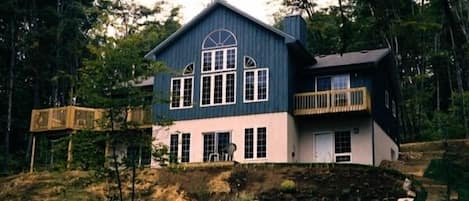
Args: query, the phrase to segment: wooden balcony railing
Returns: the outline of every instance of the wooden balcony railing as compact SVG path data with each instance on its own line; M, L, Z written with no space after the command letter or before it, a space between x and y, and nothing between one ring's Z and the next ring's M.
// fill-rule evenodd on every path
M67 107L50 108L44 109L32 110L31 118L30 131L33 132L52 131L59 130L81 130L85 129L98 130L102 130L99 123L104 115L105 111L104 109L89 108L72 106L65 106ZM141 127L151 127L151 110L141 108L139 109L134 109L128 112L127 120L129 122L137 124Z
M294 115L310 115L332 113L348 112L357 111L365 111L370 110L370 99L366 87L362 87L356 88L345 89L314 92L299 93L294 95Z

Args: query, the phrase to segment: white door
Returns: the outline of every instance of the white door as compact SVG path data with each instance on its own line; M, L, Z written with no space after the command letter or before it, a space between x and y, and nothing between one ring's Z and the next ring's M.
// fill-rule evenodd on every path
M315 134L315 162L322 162L326 163L333 162L334 155L333 144L333 134L330 132L325 132L323 133L319 133Z

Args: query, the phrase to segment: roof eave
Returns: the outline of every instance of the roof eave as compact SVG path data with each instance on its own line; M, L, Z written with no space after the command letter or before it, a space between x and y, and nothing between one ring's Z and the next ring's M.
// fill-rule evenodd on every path
M149 59L155 59L150 56L157 54L170 44L171 42L184 33L201 20L207 15L214 9L218 6L221 5L246 18L252 21L262 27L284 38L286 44L290 43L297 40L294 37L263 22L238 9L231 5L225 2L221 1L216 1L205 9L185 25L172 34L166 39L154 48L143 57Z

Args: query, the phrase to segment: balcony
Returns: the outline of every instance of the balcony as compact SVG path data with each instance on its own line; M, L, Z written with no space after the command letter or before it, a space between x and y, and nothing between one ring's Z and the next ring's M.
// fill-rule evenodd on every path
M103 130L100 127L99 120L102 119L105 110L103 109L90 108L71 106L64 107L50 108L44 109L32 110L31 118L30 131L33 132L54 131L63 130L82 130L86 129L97 130ZM151 127L151 109L143 109L141 108L132 110L127 113L127 122L137 124L139 128L147 128Z
M355 88L345 89L314 92L299 93L294 95L294 115L313 115L333 113L351 112L362 111L370 111L370 98L368 93L366 87L361 87L359 88Z

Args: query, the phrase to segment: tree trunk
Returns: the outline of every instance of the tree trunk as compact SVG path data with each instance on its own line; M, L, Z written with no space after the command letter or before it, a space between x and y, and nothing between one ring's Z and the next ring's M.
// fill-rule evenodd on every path
M12 115L13 100L14 78L14 70L16 66L16 13L14 13L12 18L10 22L10 61L9 70L8 93L8 98L7 121L7 126L5 136L5 156L4 169L5 173L9 171L10 149L10 137L11 133ZM16 6L16 2L13 2L13 5Z

